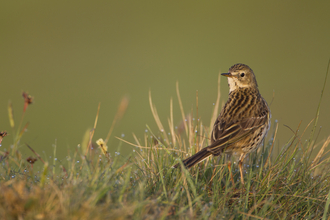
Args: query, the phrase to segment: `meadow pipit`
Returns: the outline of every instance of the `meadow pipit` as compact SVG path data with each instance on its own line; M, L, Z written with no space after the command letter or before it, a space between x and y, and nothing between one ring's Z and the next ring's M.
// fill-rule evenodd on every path
M269 130L271 117L270 110L266 102L259 92L256 78L252 69L248 66L244 64L235 64L230 68L228 73L223 73L222 75L228 77L229 92L229 96L227 101L220 114L214 124L211 137L211 145L204 148L192 156L182 161L185 167L189 168L202 161L212 155L217 156L224 153L230 156L233 154L239 154L239 166L242 184L244 185L243 171L242 166L243 161L246 155L257 148L263 140ZM231 162L229 161L228 166L233 184L234 182L231 170ZM178 163L173 167L179 167Z

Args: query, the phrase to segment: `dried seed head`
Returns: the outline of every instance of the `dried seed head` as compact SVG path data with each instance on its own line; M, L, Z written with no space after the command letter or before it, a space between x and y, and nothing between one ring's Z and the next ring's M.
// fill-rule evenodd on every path
M33 165L37 160L37 159L30 156L31 157L29 157L25 160L29 163Z

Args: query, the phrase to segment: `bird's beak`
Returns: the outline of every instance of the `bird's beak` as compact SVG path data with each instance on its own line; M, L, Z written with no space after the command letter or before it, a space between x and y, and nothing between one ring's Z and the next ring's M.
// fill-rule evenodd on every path
M220 75L227 77L232 77L234 76L230 73L223 73Z

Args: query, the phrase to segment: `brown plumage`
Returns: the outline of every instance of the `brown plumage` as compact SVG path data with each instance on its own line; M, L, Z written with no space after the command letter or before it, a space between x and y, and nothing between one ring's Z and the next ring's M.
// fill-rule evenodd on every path
M214 124L211 137L211 145L204 148L192 156L182 161L185 167L189 168L211 156L218 156L222 153L230 155L235 154L239 154L239 165L241 176L241 181L243 185L244 183L242 165L243 160L247 154L256 149L260 145L268 131L270 126L270 110L266 102L260 94L255 76L251 68L244 64L235 64L230 68L228 73L223 73L222 75L227 77L230 91L228 99L220 114ZM231 181L234 183L231 171L231 164L229 161L228 166L230 171ZM173 167L179 167L178 163Z

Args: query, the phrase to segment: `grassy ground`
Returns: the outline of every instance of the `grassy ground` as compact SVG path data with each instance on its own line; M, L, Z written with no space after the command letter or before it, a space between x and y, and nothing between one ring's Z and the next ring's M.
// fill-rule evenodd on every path
M218 97L210 124L206 125L198 118L198 110L185 116L177 86L178 99L183 120L179 127L174 126L172 110L167 123L170 130L165 130L149 95L151 109L159 130L146 132L144 137L135 137L136 143L130 143L134 152L126 158L118 154L110 155L107 151L106 141L111 135L112 127L106 140L98 140L99 148L89 140L93 138L93 130L86 135L86 142L76 149L72 155L67 155L68 164L61 165L61 171L55 172L56 160L46 161L33 150L33 146L28 146L35 156L31 158L22 158L16 146L21 146L20 140L24 132L17 133L10 152L1 152L0 185L0 219L323 219L329 219L330 171L329 157L326 149L330 142L330 137L318 144L314 143L314 132L310 134L307 142L300 141L305 134L293 130L293 137L281 149L278 155L272 155L278 127L276 123L263 146L249 156L244 163L245 175L244 173L245 185L241 185L236 163L233 172L236 185L231 184L224 157L210 158L189 170L172 168L179 160L193 154L199 149L208 145L210 133L209 127L214 121L219 109L220 92ZM33 170L34 159L44 164L43 170ZM120 105L118 113L113 124L121 117L126 103ZM23 119L31 97L26 95ZM311 125L315 128L318 116ZM13 117L9 114L14 129ZM56 159L56 147L53 155ZM16 128L19 131L22 123ZM9 105L9 112L13 111Z

